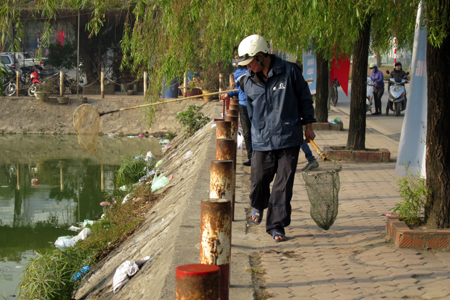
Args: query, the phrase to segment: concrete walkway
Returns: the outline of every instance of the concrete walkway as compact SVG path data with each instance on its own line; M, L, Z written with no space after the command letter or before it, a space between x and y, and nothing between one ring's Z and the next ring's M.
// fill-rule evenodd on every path
M249 180L250 168L238 166L237 215L233 231L233 247L232 252L244 248L260 259L260 268L251 272L258 273L264 271L263 291L273 299L450 299L450 253L396 248L392 242L385 242L385 230L386 218L381 214L391 212L396 203L400 201L397 182L400 177L394 174L395 163L398 149L398 142L391 139L381 132L368 128L366 135L366 148L388 148L391 152L391 163L364 163L342 162L343 169L340 175L339 213L333 226L327 231L320 229L310 217L310 205L300 170L296 175L292 205L292 225L286 228L287 242L275 243L265 231L264 221L258 226L248 222L248 214L244 215L244 209L248 208ZM348 116L338 109L333 107L329 117L339 117L343 119L345 131L316 131L316 143L321 149L325 145L346 145L348 131ZM242 222L247 217L248 230L244 234L241 229L235 234L235 228L243 229ZM302 168L306 162L301 152L298 169ZM239 283L232 280L232 289L237 288ZM245 157L241 154L237 161Z

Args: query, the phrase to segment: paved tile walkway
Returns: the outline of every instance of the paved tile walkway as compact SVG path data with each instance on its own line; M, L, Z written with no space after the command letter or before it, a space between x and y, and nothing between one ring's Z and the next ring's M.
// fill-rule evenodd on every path
M340 174L339 213L333 226L327 231L320 229L309 215L310 206L301 172L297 170L292 205L293 209L291 226L286 228L286 234L290 240L282 243L275 243L270 236L265 233L264 222L259 226L250 225L249 232L258 236L258 246L253 248L261 255L261 263L265 271L266 289L274 299L450 299L450 253L396 248L392 243L385 240L385 230L386 218L381 214L390 212L399 199L397 181L400 177L394 174L398 143L381 134L368 129L366 136L366 148L388 148L391 152L391 163L365 163L343 162L343 169ZM347 138L347 132L317 131L316 143L321 149L325 145L345 145ZM299 169L305 165L303 153L300 153Z

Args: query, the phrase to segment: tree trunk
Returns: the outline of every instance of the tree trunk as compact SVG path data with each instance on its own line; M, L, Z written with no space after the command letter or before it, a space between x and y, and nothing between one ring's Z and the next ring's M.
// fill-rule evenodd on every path
M317 62L317 73L316 94L316 98L315 117L318 122L327 122L328 118L328 105L327 107L328 99L329 78L328 74L329 72L328 61L324 59L323 55L319 51L316 58Z
M425 208L425 219L428 228L432 229L441 228L448 228L450 220L450 200L449 196L450 186L450 140L448 137L450 130L450 102L448 98L450 94L450 78L449 74L450 66L450 35L447 36L439 48L433 47L427 40L427 87L428 101L427 124L427 136L426 143L427 147L426 162L426 183L431 192L427 197ZM450 0L440 1L440 11L450 13Z
M359 32L359 37L355 43L353 53L352 76L351 95L349 131L347 143L347 148L353 150L365 150L365 144L366 112L366 86L368 62L369 42L371 21L371 17L368 18Z
M378 53L376 53L376 59L377 67L380 68L382 64L381 59L381 55Z

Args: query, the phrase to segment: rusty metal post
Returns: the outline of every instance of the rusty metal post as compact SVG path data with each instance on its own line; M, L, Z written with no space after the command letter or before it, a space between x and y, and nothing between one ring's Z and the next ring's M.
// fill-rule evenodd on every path
M101 86L101 97L103 100L104 96L104 71L101 71L101 78L100 82Z
M238 117L236 116L231 116L227 115L226 117L225 115L225 121L231 121L232 125L231 126L232 138L235 140L233 141L237 141L237 137L238 123Z
M215 160L211 162L210 190L210 198L223 199L227 199L232 200L233 192L233 186L234 166L232 160Z
M218 138L220 139L216 139L216 159L221 161L226 160L233 160L233 172L231 196L231 217L234 222L235 201L235 197L236 175L236 153L237 155L236 147L236 143L234 139Z
M16 71L16 96L19 97L20 95L20 72L18 71Z
M220 277L220 300L229 300L230 270L231 242L231 201L227 199L206 199L201 202L200 245L200 263L204 264L215 265L219 267L221 272Z
M216 121L216 139L221 138L227 138L232 139L231 128L232 125L230 121Z
M235 164L236 154L235 143L234 139L221 138L217 138L219 139L216 139L216 160L232 160Z
M214 265L198 264L189 264L176 267L176 285L175 300L194 300L198 299L211 300L215 300L220 299L220 268Z
M230 104L239 105L239 100L234 98L234 96L231 100Z
M239 115L239 111L234 109L229 109L228 111L227 109L226 116L234 116L238 117Z
M235 104L231 103L230 106L230 110L235 110L239 111L239 104Z

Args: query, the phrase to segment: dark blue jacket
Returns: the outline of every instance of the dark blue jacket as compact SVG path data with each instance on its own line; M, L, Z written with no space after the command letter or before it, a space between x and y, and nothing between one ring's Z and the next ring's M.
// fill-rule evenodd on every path
M303 131L302 124L315 123L313 103L309 88L301 73L300 69L297 65L283 60L275 56L272 56L275 60L273 67L269 70L266 82L261 82L255 81L256 74L252 75L250 70L244 80L244 90L247 97L247 105L249 117L251 121L251 133L253 149L259 151L267 151L281 149L296 146L300 146L303 142Z
M234 74L235 85L238 90L239 91L229 92L227 93L229 98L233 97L234 96L238 96L240 106L241 105L247 106L246 96L244 92L240 87L239 80L240 82L241 77L247 73L247 69L245 68L238 68Z

